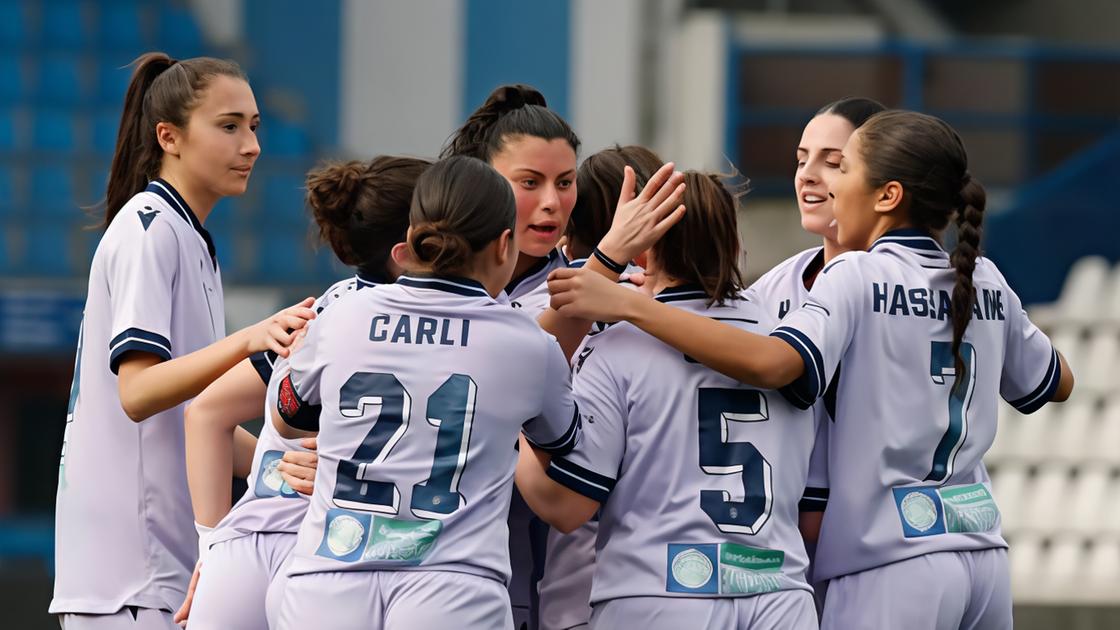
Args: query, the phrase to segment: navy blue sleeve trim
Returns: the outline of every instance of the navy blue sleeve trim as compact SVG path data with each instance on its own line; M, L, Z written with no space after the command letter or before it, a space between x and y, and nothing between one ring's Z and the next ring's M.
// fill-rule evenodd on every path
M534 440L526 433L526 438L534 447L547 452L553 455L564 455L570 452L576 444L581 431L581 418L577 406L574 410L573 416L569 426L565 433L555 440L547 443L541 443Z
M1060 362L1057 352L1052 348L1051 360L1046 373L1040 384L1029 394L1021 398L1008 402L1022 414L1031 414L1052 400L1059 384L1061 375Z
M577 493L587 497L600 503L605 503L615 485L615 480L586 469L570 461L560 458L554 458L546 472L549 478Z
M819 488L807 487L799 503L798 508L800 512L822 512L826 508L829 496L829 488Z
M164 361L172 358L170 340L160 335L137 328L129 328L115 337L109 344L110 353L109 366L113 374L118 374L119 364L125 353L132 351L140 351L155 355Z
M319 428L319 419L322 407L318 405L310 405L300 398L296 390L289 373L281 382L278 394L277 407L279 413L287 425L299 430L317 432Z
M270 382L277 356L273 351L265 351L251 355L250 360L252 365L266 385Z
M810 339L798 330L787 327L779 327L770 334L787 343L796 350L801 357L805 365L804 373L794 381L779 390L784 397L792 404L801 409L807 409L812 406L813 402L824 393L824 364L820 351Z

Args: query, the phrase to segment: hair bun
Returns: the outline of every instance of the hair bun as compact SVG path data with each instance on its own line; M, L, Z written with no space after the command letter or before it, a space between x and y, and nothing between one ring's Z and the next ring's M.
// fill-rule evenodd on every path
M367 165L357 160L343 163L333 164L309 172L306 180L307 202L316 217L335 225L340 229L348 225L356 210L358 196L363 184L363 178L367 170Z
M502 85L495 89L490 98L494 106L495 111L502 113L522 108L528 105L535 105L543 107L548 107L545 98L539 91L527 85L521 84Z

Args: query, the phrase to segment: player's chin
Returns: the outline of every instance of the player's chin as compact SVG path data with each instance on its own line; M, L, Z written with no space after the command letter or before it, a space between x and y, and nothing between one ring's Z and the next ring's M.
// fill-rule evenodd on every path
M245 193L247 189L251 174L247 172L243 173L238 171L231 171L231 176L224 179L221 192L223 196L237 196Z
M534 257L544 257L549 255L558 245L560 236L558 229L555 238L544 238L535 234L525 235L518 239L518 245L520 252L526 255Z

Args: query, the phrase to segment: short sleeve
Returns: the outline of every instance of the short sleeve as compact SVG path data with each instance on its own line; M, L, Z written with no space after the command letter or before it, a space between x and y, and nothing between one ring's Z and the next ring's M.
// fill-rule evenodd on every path
M782 394L795 406L806 410L825 393L830 377L835 371L854 334L859 306L864 294L857 262L846 254L838 257L822 270L804 304L786 317L771 335L785 341L797 351L805 365L804 372L799 378L782 389Z
M828 414L823 408L823 404L817 404L814 409L817 425L817 430L810 456L808 472L805 491L799 505L799 510L805 512L816 512L823 511L827 505L829 493L828 460L830 422Z
M1010 288L1005 286L1004 294L1008 296L1007 313L1007 343L1000 383L1000 394L1005 400L1022 413L1029 414L1039 409L1053 398L1061 377L1060 363L1057 353L1048 337L1030 321L1018 297Z
M130 232L117 241L118 245L109 260L107 272L109 287L111 315L111 340L109 346L109 368L116 375L123 355L131 351L147 352L167 361L173 357L173 342L170 331L174 288L179 269L179 243L172 227L158 215L144 224L143 216L135 218L136 226L120 226ZM118 220L127 222L131 218L123 215ZM131 213L131 208L121 211Z
M555 338L549 337L546 346L543 395L541 411L537 416L524 423L523 428L526 439L535 447L555 455L559 455L569 452L579 439L580 431L580 415L572 393L571 371Z
M287 359L288 373L280 382L277 397L277 410L286 423L296 429L308 431L318 431L321 408L320 381L324 364L322 359L320 332L325 328L321 319L308 325L306 337L293 351Z
M597 357L595 342L587 345L578 371L574 378L573 388L583 421L583 435L573 450L563 457L552 459L547 474L551 479L578 493L601 503L605 502L615 485L625 450L626 403L623 392L618 385L608 357L601 351Z

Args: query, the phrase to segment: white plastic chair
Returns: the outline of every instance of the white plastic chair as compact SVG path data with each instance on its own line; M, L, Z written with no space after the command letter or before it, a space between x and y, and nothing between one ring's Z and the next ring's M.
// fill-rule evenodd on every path
M1111 270L1108 260L1098 256L1080 258L1072 267L1066 279L1058 302L1061 319L1077 322L1088 322L1097 320L1110 300L1104 293L1109 289L1108 283Z
M1041 468L1032 482L1028 482L1026 493L1025 518L1022 524L1024 528L1045 534L1049 534L1058 531L1062 525L1062 519L1068 512L1067 506L1069 497L1070 475L1067 467L1059 464L1051 464Z
M1081 371L1075 372L1079 387L1085 387L1085 393L1106 394L1120 391L1120 335L1113 327L1099 325L1094 328L1088 341L1084 344L1081 363L1079 367Z

